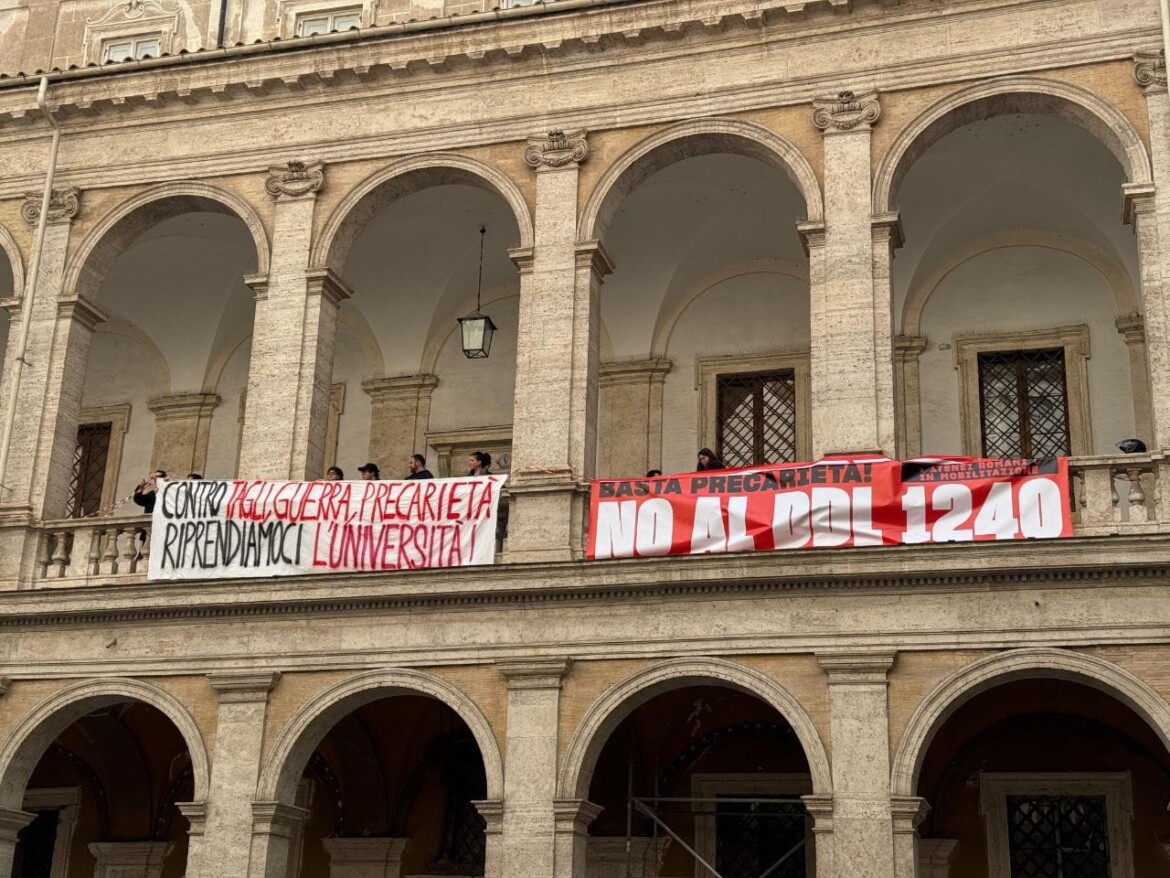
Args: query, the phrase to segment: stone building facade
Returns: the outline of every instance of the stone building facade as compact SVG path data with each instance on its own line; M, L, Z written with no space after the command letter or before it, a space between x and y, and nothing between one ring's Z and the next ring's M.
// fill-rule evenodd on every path
M778 0L578 0L486 7L478 2L19 0L0 7L0 409L8 425L0 483L0 876L226 878L763 876L902 878L1008 876L1057 862L1060 875L1170 876L1170 462L1170 99L1155 0ZM1038 453L1055 440L1072 459L1074 539L585 562L582 550L589 479L691 468L699 446L738 451L725 404L736 393L770 402L745 428L757 454L803 460L828 453L991 454L1006 416ZM149 585L142 566L147 522L122 500L148 471L299 480L373 459L391 476L418 450L444 475L481 447L510 474L508 539L491 569ZM477 293L499 329L487 360L464 359L454 321L474 308ZM1026 386L996 421L986 374L1004 362ZM1151 452L1119 456L1116 441L1142 438Z

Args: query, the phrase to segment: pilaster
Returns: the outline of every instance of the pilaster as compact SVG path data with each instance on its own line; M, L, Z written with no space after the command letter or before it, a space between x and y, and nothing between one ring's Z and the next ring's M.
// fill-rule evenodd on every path
M923 798L915 796L892 796L890 802L894 849L895 873L896 878L915 878L920 861L919 839L917 833L917 828L929 812L929 806Z
M173 847L170 843L161 842L101 842L88 845L89 850L96 860L92 878L161 878L165 858L169 855Z
M19 832L35 818L35 814L16 809L0 808L0 875L8 876L12 874L15 850Z
M553 802L556 838L553 878L577 878L592 873L587 871L588 847L588 827L604 809L593 803L579 799L558 799Z
M571 665L567 659L504 662L498 666L507 683L507 726L505 750L505 785L502 845L503 874L511 878L547 878L557 874L557 841L561 817L554 805L557 772L559 701L562 680Z
M484 878L503 878L503 826L504 804L502 800L480 800L472 803L485 822L485 869Z
M881 113L877 91L860 94L844 90L832 98L814 100L813 124L824 132L825 180L825 236L819 267L810 265L810 366L813 398L812 429L814 455L884 451L892 454L894 437L890 289L888 224L874 227L871 212L871 128Z
M1123 186L1125 220L1132 223L1137 237L1142 300L1145 310L1146 353L1152 425L1147 441L1152 448L1170 449L1170 306L1166 301L1167 263L1170 250L1170 94L1168 90L1165 58L1159 53L1140 53L1135 56L1134 79L1144 92L1150 131L1150 147L1153 181L1153 187L1130 184Z
M1147 365L1145 322L1140 314L1135 313L1116 318L1115 324L1126 345L1130 370L1131 389L1135 423L1135 435L1147 443L1151 442L1153 437L1149 379Z
M432 395L439 380L434 374L417 374L370 379L362 382L362 388L371 398L371 424L369 446L369 459L375 462L388 473L406 473L407 462L413 453L426 454L427 437Z
M264 189L274 198L274 223L269 275L252 280L257 291L255 319L239 474L246 478L291 479L319 478L323 476L338 304L350 295L347 286L329 269L310 269L308 262L312 237L316 195L325 186L322 164L294 161L270 168Z
M852 652L818 653L817 657L828 678L833 791L832 836L833 876L865 875L869 878L894 878L895 872L892 814L889 787L890 772L887 691L887 673L895 661L892 653Z
M922 433L919 358L929 343L924 336L898 336L893 341L894 356L895 402L897 415L895 447L900 458L909 458L921 454Z
M837 875L833 853L833 796L824 794L801 795L806 811L812 820L812 827L817 868L817 878L832 878Z
M215 673L208 676L210 684L220 698L204 833L199 863L188 862L187 878L216 878L223 875L249 875L249 848L255 844L253 800L259 775L268 696L278 678L279 674L268 673Z
M154 397L148 401L147 407L155 416L154 444L151 468L164 470L173 478L181 478L190 472L205 473L212 414L221 401L220 397L213 393L195 392Z
M607 477L626 477L641 476L648 470L661 468L662 446L663 392L665 378L672 367L671 360L663 358L602 363L599 370L598 455L597 471Z
M231 874L246 875L250 878L287 878L293 841L298 835L308 816L308 811L302 808L277 802L265 802L251 803L251 848L245 871L236 873L209 873L217 876Z
M374 837L364 838L324 838L322 842L330 861L329 878L400 878L402 867L402 858L409 840L408 838Z
M521 279L512 452L513 456L508 551L509 561L558 561L581 556L583 496L580 486L595 474L599 313L597 292L603 272L594 267L606 261L598 244L587 245L583 253L576 241L578 165L588 157L586 133L553 131L544 137L530 138L523 157L536 174L535 234L533 251L512 251Z

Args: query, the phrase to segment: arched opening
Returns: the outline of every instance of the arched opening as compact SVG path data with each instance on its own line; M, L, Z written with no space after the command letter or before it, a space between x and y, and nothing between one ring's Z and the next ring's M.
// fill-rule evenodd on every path
M642 475L647 469L692 470L699 447L710 447L730 466L805 459L810 452L808 421L809 269L796 224L820 213L820 198L812 172L794 147L756 126L727 127L711 122L661 134L632 150L600 182L583 215L584 233L598 235L616 264L601 290L602 345L597 468L604 477Z
M588 800L604 809L591 826L585 849L589 874L664 875L706 875L700 857L725 878L753 878L762 874L803 878L816 875L812 825L801 797L813 792L812 771L796 730L775 707L756 695L714 680L678 680L677 685L656 687L649 698L637 697L637 706L628 706L604 742L588 777Z
M194 472L213 479L236 476L254 309L253 295L244 278L267 268L267 246L257 219L234 199L203 186L195 193L146 195L109 215L82 246L79 258L67 271L67 294L94 305L106 318L93 334L86 362L75 452L67 489L52 493L63 506L53 512L77 518L112 510L116 514L135 514L144 511L130 502L118 505L150 471L160 469L177 479Z
M1121 185L1149 173L1139 141L1132 142L1108 119L1072 101L1077 96L1005 91L948 103L931 123L912 128L894 146L877 174L875 202L898 205L906 242L894 261L891 277L897 334L900 449L906 454L960 454L995 457L1112 454L1116 441L1132 436L1150 440L1151 417L1141 312L1138 254L1132 230L1121 221Z
M1170 823L1165 804L1170 800L1170 753L1146 720L1107 691L1070 678L1031 677L1005 680L982 690L959 705L937 729L920 761L915 790L932 808L919 829L919 875L964 878L969 876L1060 875L1108 876L1114 878L1165 873L1168 858L1163 845Z
M456 712L436 698L404 693L363 704L341 717L323 737L306 764L297 789L297 802L309 810L299 851L295 842L289 874L303 878L342 878L368 874L372 864L396 864L380 874L483 876L486 852L485 824L474 803L487 797L486 769L473 733Z
M327 224L317 258L337 271L353 292L341 306L332 378L335 400L342 399L326 451L326 465L337 465L356 479L356 467L369 459L379 466L383 478L404 478L412 453L423 453L435 476L463 474L470 450L492 452L495 472L507 471L510 457L518 314L519 277L508 252L530 238L526 213L517 215L518 196L498 174L466 160L450 159L450 166L440 157L387 169L360 187ZM478 289L483 309L497 327L487 359L470 359L464 355L457 320L475 309ZM483 240L482 282L480 271L480 227L487 228Z
M177 806L205 793L206 760L193 760L184 732L157 706L115 694L71 704L54 713L31 733L5 768L4 797L35 817L18 835L12 875L16 878L85 878L94 874L155 875L165 878L179 878L186 873L189 825Z

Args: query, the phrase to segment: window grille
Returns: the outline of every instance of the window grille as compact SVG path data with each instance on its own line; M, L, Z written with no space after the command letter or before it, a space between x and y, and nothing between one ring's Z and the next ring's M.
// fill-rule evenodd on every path
M96 513L100 510L112 432L112 423L79 425L75 449L66 518L82 518Z
M717 376L717 454L728 467L734 467L795 461L797 456L797 418L795 374L793 370L763 373L722 375Z
M1110 878L1106 800L1104 796L1025 796L1007 796L1011 878Z
M764 801L748 803L742 801L718 802L716 806L716 869L723 878L758 878L767 872L769 878L806 878L806 857L803 848L796 849L806 838L806 823L805 808L800 804Z
M993 458L1041 458L1068 455L1070 451L1069 417L1064 352L1058 349L982 353L978 355L983 456Z

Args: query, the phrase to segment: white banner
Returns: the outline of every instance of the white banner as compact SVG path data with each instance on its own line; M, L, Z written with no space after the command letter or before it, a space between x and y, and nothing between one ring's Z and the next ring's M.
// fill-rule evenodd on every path
M148 579L216 579L435 568L490 564L494 561L499 497L506 475L429 480L276 482L270 481L159 480L153 514Z

